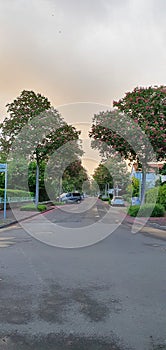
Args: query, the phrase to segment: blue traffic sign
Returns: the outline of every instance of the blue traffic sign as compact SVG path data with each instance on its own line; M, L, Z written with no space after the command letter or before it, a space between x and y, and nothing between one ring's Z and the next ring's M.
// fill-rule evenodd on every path
M5 181L4 196L4 219L6 219L6 208L7 192L7 164L3 163L0 163L0 172L5 172Z

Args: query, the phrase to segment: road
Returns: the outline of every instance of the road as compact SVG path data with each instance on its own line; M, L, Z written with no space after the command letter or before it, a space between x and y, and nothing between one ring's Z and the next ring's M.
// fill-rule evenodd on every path
M166 349L166 241L138 234L131 233L129 228L119 223L123 217L123 210L112 209L111 213L108 212L108 207L102 202L91 203L91 199L86 199L82 205L71 205L61 209L53 210L44 215L28 220L23 226L17 225L0 231L0 350L86 350L151 350ZM66 236L70 227L75 233L87 227L94 232L93 226L104 229L110 225L111 234L102 240L97 231L96 243L92 244L91 239L88 246L72 249L55 247L56 242L42 243L47 238L38 232L35 238L27 232L31 228L46 231L46 222L42 220L43 216L50 224L65 228ZM68 238L63 244L69 244Z

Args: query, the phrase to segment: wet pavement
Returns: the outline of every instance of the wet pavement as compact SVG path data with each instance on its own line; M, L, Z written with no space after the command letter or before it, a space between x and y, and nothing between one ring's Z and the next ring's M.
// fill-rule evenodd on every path
M150 236L144 236L138 232L134 235L128 226L121 225L110 235L104 240L86 248L68 249L57 248L46 244L28 234L18 223L11 227L1 229L0 240L3 245L0 250L0 350L54 350L162 350L166 350L166 319L165 294L166 290L165 277L166 255L166 242ZM51 219L62 225L64 216L67 223L76 227L80 224L75 214L69 215L56 210L46 213L47 218ZM84 217L84 225L94 222L105 212L99 206L98 216L95 210Z

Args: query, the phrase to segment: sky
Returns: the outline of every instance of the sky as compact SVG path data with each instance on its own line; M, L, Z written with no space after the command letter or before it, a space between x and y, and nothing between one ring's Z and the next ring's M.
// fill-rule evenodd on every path
M40 93L48 98L53 106L64 113L66 121L74 124L85 123L90 125L93 115L97 111L111 108L113 100L121 99L127 91L131 91L137 86L145 86L166 84L166 23L165 19L166 7L166 0L160 0L51 0L0 0L0 117L2 121L6 115L6 104L19 96L22 90L32 90Z

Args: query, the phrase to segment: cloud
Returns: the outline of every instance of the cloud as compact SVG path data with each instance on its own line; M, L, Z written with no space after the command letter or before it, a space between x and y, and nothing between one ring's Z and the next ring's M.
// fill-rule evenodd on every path
M46 95L54 105L71 102L86 101L93 101L97 103L110 104L113 99L117 99L123 96L125 91L133 89L136 85L145 85L164 84L166 76L165 62L166 58L165 37L165 20L164 15L166 7L165 0L145 0L120 0L116 1L110 0L86 0L81 2L74 0L34 0L7 0L0 3L1 38L0 63L1 110L4 111L4 106L6 102L10 101L20 94L23 89L32 89Z

